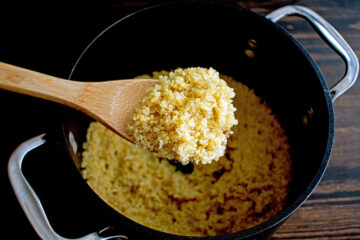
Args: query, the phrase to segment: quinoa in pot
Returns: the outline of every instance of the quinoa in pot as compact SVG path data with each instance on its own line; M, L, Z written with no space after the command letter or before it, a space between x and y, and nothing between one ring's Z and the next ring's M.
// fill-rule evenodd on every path
M160 231L187 236L212 236L237 232L250 228L263 222L276 215L284 206L288 192L288 185L291 179L291 163L288 140L276 117L269 106L254 94L253 90L229 77L221 76L236 93L232 104L238 109L234 114L239 123L232 128L233 134L229 137L224 156L210 164L194 164L192 172L187 174L182 173L171 161L161 158L156 154L138 147L120 137L97 122L90 123L82 157L82 175L93 190L108 204L121 214L143 225ZM159 78L160 75L168 75L170 72L162 71L146 77Z

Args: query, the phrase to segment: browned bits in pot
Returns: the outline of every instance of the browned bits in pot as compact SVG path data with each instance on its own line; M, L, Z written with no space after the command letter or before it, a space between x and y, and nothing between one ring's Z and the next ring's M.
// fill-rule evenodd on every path
M305 114L302 119L303 125L306 126L308 125L309 121L308 122L308 118Z
M257 41L254 39L249 39L248 41L248 45L252 48L257 48L258 46Z
M309 117L312 118L312 117L314 113L313 109L311 106L308 110L308 112L307 112Z
M309 120L313 117L314 111L312 107L309 107L306 113L307 114L303 116L302 121L304 126L308 126L309 122Z
M247 49L244 51L245 55L246 55L250 58L254 58L255 56L254 52L252 50L248 49Z

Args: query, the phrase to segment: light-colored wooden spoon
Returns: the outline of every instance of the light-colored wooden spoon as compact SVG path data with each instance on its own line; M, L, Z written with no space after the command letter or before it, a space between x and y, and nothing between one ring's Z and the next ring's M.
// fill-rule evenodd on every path
M124 138L132 142L132 138L128 135L126 130L128 122L135 107L145 95L145 90L157 83L159 80L149 79L131 79L96 82L86 82L72 81L59 78L0 62L0 89L3 89L40 98L59 103L78 110L90 116L103 124Z

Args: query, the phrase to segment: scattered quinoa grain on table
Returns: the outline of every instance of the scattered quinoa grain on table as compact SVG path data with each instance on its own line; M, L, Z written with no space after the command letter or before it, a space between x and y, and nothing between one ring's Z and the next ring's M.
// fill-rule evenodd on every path
M130 121L128 129L129 134L133 136L137 145L154 152L157 152L160 157L178 161L184 164L191 162L207 164L217 160L224 155L228 134L232 126L238 123L234 115L236 109L231 102L235 94L232 88L228 87L227 83L221 79L218 72L212 68L209 69L197 67L183 69L179 68L166 75L160 75L158 84L148 90L145 97L135 109L134 113Z
M169 233L187 236L214 236L238 232L255 226L271 218L283 209L288 193L288 185L291 179L291 161L288 141L283 129L269 106L256 95L253 90L229 77L222 76L229 86L235 90L236 94L233 103L237 109L235 116L239 122L232 129L234 133L229 137L225 155L219 160L206 165L201 164L195 165L191 173L185 174L178 170L170 161L160 158L157 154L138 147L120 137L97 122L91 123L88 130L81 163L83 177L89 185L104 201L121 214L147 227ZM146 77L157 78L161 75L166 75L170 72L162 71Z

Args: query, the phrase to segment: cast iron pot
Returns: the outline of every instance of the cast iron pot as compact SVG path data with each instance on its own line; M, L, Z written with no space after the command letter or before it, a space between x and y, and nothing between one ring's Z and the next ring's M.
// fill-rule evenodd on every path
M151 229L134 222L112 209L93 193L90 198L97 198L97 202L112 214L112 228L120 230L121 235L105 236L103 231L90 233L81 239L190 239L262 239L269 238L285 219L290 215L308 198L319 182L329 161L334 137L334 118L332 102L350 87L356 80L359 68L357 57L340 35L321 17L309 9L298 6L288 6L277 10L264 17L240 7L218 3L194 1L153 6L124 17L107 28L94 39L79 58L72 71L69 78L76 80L90 80L99 81L111 79L124 79L156 70L193 66L212 67L224 74L231 76L249 86L270 105L288 135L293 163L292 181L287 202L283 210L271 219L248 230L220 236L204 237L188 237L169 234ZM343 58L346 64L346 73L342 79L329 90L318 67L300 43L274 22L287 15L298 15L304 17L336 52ZM45 143L47 139L44 134L27 141L18 147L10 158L8 171L12 186L27 217L40 237L46 239L65 239L54 231L37 196L24 177L21 171L22 160L29 151ZM75 166L79 169L81 147L90 119L79 112L69 110L66 115L63 127L65 141Z

